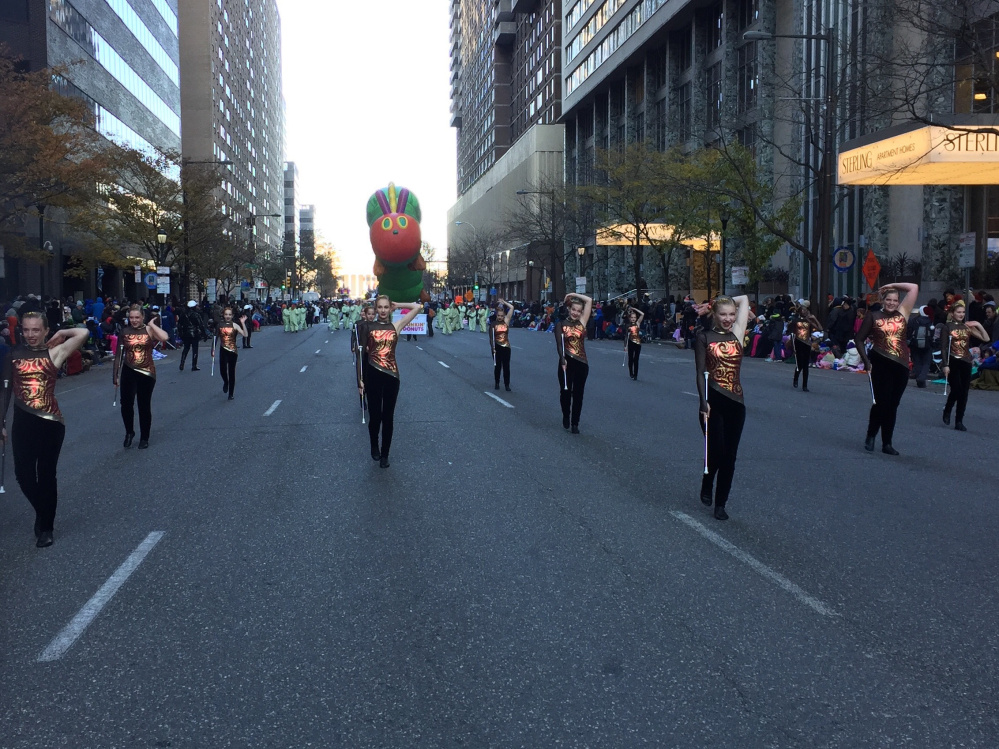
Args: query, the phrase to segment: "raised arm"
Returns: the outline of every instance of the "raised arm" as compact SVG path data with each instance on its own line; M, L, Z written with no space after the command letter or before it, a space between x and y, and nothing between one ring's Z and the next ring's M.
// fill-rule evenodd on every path
M628 308L636 313L637 317L636 324L641 325L645 315L645 313L638 309L633 307Z
M732 329L741 346L745 339L745 334L749 316L749 308L750 308L748 296L741 295L734 298L733 300L737 306L737 314L735 322Z
M147 329L149 329L151 335L156 341L165 342L169 340L169 335L154 322L151 319L146 325Z
M397 333L401 333L404 328L419 314L422 309L422 303L418 302L411 302L409 303L392 303L392 309L407 309L408 311L395 325Z
M73 352L82 348L89 336L89 331L85 328L67 328L58 331L52 335L47 344L49 355L54 365L58 368L62 367Z
M893 289L904 295L901 299L899 309L907 320L918 299L919 288L918 285L909 283L892 283L884 286L878 291L882 294Z
M583 302L584 304L584 308L580 317L580 321L584 327L587 326L592 310L593 302L592 298L582 294L567 294L563 302L568 305L570 300L574 298Z
M988 334L982 325L976 321L969 321L965 323L972 335L985 342L989 342L989 338Z
M233 326L239 335L246 337L247 333L246 326L246 315L242 315L237 323L234 319Z

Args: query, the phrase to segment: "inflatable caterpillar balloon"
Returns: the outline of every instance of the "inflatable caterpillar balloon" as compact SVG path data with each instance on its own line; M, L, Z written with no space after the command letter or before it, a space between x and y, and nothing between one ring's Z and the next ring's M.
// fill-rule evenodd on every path
M398 188L391 182L387 188L380 189L373 194L367 204L367 220L371 245L376 258L373 271L379 282L378 293L386 295L394 302L428 301L429 297L423 289L423 271L426 265L421 253L422 241L420 225L421 213L419 203L415 195L405 188Z

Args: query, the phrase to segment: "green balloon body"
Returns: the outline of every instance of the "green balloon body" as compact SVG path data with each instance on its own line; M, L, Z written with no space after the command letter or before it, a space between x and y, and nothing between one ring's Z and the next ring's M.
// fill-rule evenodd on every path
M379 278L378 293L387 296L394 302L411 302L418 301L423 290L423 272L411 270L404 265L393 266L386 263L386 270Z

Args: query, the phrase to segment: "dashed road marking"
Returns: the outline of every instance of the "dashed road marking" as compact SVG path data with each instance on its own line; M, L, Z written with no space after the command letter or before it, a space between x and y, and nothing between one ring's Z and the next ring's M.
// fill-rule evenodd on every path
M487 396L491 398L508 408L515 408L515 406L506 401L490 392L484 391Z
M58 634L39 656L38 662L48 662L57 660L64 655L122 586L128 578L138 567L148 554L164 536L164 532L157 531L149 534L143 542L132 553L81 609L65 628Z
M308 365L301 367L300 373L303 373L307 371Z
M262 414L266 417L272 415L280 405L282 401L281 400L277 400Z
M439 364L444 367L448 369L450 369L450 366L442 361L438 361Z
M818 613L825 616L836 617L841 615L823 602L809 594L800 587L751 555L736 546L717 533L709 529L701 523L683 512L671 511L671 515L676 518L714 544L787 592Z
M316 350L315 353L316 354L322 353L321 352L321 348L320 350Z

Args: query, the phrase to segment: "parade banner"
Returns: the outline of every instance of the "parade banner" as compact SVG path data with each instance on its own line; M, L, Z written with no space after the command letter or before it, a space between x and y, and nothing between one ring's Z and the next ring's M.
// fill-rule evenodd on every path
M428 320L426 314L419 314L402 330L402 334L423 335L427 335ZM398 322L403 316L402 310L396 310L393 314L393 322Z

